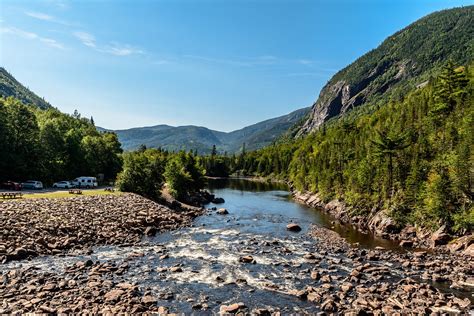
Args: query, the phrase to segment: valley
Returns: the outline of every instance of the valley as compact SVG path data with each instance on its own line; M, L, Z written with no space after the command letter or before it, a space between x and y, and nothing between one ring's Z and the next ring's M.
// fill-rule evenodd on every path
M474 5L442 4L407 12L420 3L392 3L393 15L386 16L385 4L343 4L358 10L331 11L319 2L266 2L210 4L151 2L74 2L51 9L49 1L34 4L59 14L80 10L90 26L102 24L103 31L94 35L77 24L43 13L17 9L29 2L4 5L8 0L0 4L20 24L35 19L38 34L16 28L9 19L1 19L0 121L0 314L41 314L250 315L466 315L474 313ZM272 108L275 117L227 133L217 113L239 125L253 114L247 110L257 106ZM9 73L10 66L42 90L79 108L67 115L65 105L48 103ZM290 112L304 90L321 89L312 106ZM26 69L17 62L31 50L39 55L27 60L35 67ZM199 56L211 49L222 52L225 58ZM132 45L105 38L113 35L126 38ZM336 61L347 65L337 71L331 67ZM370 8L379 12L374 16L359 8ZM382 33L356 31L362 26ZM103 123L131 128L110 129ZM395 24L377 23L381 16ZM328 11L327 21L315 13ZM43 46L25 50L26 43ZM349 52L363 51L356 60ZM80 110L97 111L83 117ZM185 117L199 123L188 126ZM122 17L113 28L115 15ZM96 19L100 11L107 18Z

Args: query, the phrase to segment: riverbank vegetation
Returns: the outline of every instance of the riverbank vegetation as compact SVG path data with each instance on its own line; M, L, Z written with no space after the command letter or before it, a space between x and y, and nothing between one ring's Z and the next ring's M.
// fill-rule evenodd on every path
M65 114L54 108L43 109L23 104L18 99L10 98L0 98L0 181L11 180L21 181L29 179L39 179L48 184L61 180L72 179L81 175L96 175L100 173L104 174L105 179L114 179L117 173L121 168L121 147L116 135L108 132L102 133L97 131L91 119L81 117L77 112L72 115Z
M370 110L356 111L340 119L330 121L309 136L295 141L286 141L272 145L261 150L230 157L224 156L213 158L224 161L230 173L245 175L263 176L289 180L297 190L316 192L326 200L341 199L360 214L368 214L375 209L388 209L390 216L402 224L411 223L434 229L445 223L454 231L461 232L472 230L474 226L473 190L474 170L473 143L474 139L473 66L458 66L448 63L437 77L416 88L400 100L387 100L386 105L372 106Z
M149 149L143 148L137 151L125 153L123 156L124 163L122 172L118 175L117 182L118 187L123 191L132 192L154 199L158 199L161 194L161 189L166 181L170 192L175 198L182 200L203 188L204 186L204 171L198 162L198 157L192 152L187 153L183 151L176 153L172 153L159 149Z

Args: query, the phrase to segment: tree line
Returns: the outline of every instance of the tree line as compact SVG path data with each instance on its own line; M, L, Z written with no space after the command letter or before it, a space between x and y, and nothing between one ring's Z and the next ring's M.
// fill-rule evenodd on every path
M72 115L65 114L54 108L44 110L25 104L14 98L0 98L0 181L12 180L17 181L23 181L29 179L39 180L47 184L62 180L69 180L82 175L93 175L104 174L105 179L114 180L122 165L121 156L121 147L116 134L108 132L98 132L92 121L86 118L82 118L77 111Z

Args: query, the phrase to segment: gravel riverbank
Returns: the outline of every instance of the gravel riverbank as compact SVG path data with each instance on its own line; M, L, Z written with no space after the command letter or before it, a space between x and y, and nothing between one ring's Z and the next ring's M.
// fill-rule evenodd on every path
M153 235L159 232L171 230L190 225L193 219L204 211L197 208L174 210L135 194L125 193L118 195L81 196L68 198L52 199L45 198L18 200L0 203L0 221L2 225L0 232L0 264L13 260L20 260L41 255L50 255L61 254L73 251L82 251L93 246L109 244L116 245L132 245L140 242L144 235Z

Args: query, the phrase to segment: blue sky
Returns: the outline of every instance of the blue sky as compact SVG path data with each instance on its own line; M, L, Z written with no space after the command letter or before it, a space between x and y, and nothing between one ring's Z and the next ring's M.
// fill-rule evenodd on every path
M441 9L473 4L474 1L352 0L307 0L173 0L161 1L141 0L93 1L45 0L25 1L0 0L0 63L21 82L64 112L71 113L76 109L85 116L93 116L97 126L116 129L162 124L177 125L198 125L225 131L234 130L259 121L285 114L313 103L322 87L334 73L380 43L383 39L428 13Z

